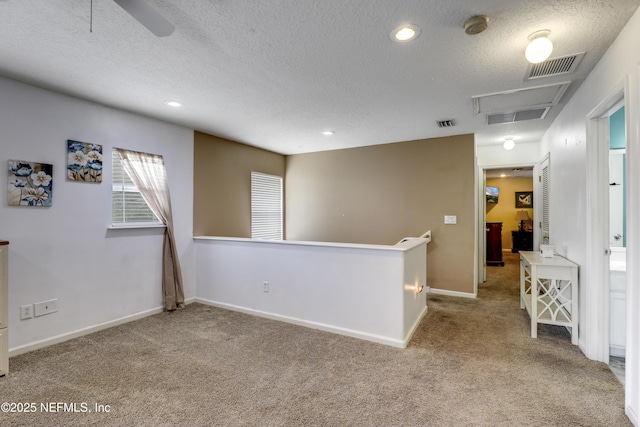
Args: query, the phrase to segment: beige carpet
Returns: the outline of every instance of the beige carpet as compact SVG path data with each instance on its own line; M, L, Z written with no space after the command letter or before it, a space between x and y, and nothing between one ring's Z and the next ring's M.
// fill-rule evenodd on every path
M478 300L429 295L429 311L407 349L403 350L197 304L174 313L164 313L10 359L10 375L0 379L0 402L36 403L36 413L0 413L0 425L110 425L325 426L615 426L631 425L623 413L624 389L605 364L587 361L562 327L541 327L538 340L529 338L528 315L519 309L517 255L507 254L507 267L489 267L489 281L480 287ZM93 412L43 413L41 403L63 411L56 403L76 404L76 410ZM110 412L95 412L95 404L104 405Z

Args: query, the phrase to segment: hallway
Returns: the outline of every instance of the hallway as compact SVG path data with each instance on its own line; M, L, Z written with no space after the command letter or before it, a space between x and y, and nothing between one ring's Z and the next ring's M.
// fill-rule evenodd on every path
M572 345L570 334L563 326L538 325L538 339L530 338L530 319L526 311L519 309L519 253L504 252L505 267L487 267L487 281L479 286L477 300L437 295L428 296L429 316L423 326L429 325L424 340L447 340L438 349L461 364L460 376L469 375L468 381L482 382L478 387L492 391L481 399L487 407L501 405L512 413L519 414L524 411L517 420L511 419L514 425L632 425L624 414L624 388L606 364L587 359L577 346ZM486 372L484 376L472 372Z

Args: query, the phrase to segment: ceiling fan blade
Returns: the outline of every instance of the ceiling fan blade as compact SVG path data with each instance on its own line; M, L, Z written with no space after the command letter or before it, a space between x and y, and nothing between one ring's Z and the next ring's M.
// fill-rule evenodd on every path
M155 35L158 37L165 37L170 35L174 32L175 27L154 9L143 0L114 0L115 2L144 26Z

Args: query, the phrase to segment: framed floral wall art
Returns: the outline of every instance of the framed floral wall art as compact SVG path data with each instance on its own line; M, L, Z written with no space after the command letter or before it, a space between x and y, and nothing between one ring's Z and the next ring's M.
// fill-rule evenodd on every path
M17 160L9 160L8 201L8 206L35 206L48 207L52 205L52 173L53 165L42 163Z
M67 140L67 179L73 181L91 182L98 183L102 182L102 146L98 144L80 142L72 140Z

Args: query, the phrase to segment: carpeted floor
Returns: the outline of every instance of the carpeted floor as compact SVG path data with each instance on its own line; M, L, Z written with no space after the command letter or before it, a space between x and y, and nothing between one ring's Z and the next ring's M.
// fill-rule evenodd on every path
M530 339L528 315L519 308L517 254L506 254L506 267L489 267L489 281L481 286L477 300L429 294L429 310L408 348L404 350L193 303L181 311L156 315L10 359L10 375L0 379L0 402L16 402L12 409L35 409L29 413L0 413L0 426L80 425L297 426L631 426L623 411L624 388L605 364L587 360L561 327L540 327L538 339Z

